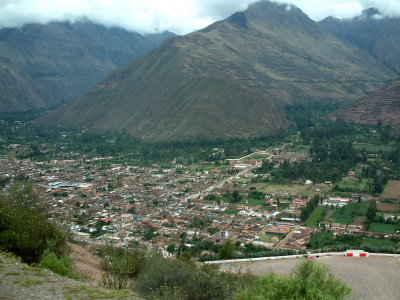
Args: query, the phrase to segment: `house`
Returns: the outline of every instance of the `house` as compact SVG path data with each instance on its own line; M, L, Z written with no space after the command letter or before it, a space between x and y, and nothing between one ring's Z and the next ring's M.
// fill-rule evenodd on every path
M347 231L350 233L358 232L363 231L364 227L361 225L354 224L350 224L349 226L348 224Z
M305 207L307 205L308 201L308 199L303 199L297 198L293 200L290 206L294 208L298 208Z
M229 237L229 232L227 231L221 231L220 233L220 237L222 238L226 238L225 239Z
M125 224L133 222L133 215L131 214L122 214L120 218L121 222Z
M337 231L340 232L345 232L346 230L347 225L343 224L336 223L332 223L331 226L331 230Z
M74 232L73 237L74 240L80 242L88 242L90 239L90 235L89 233L79 232Z
M320 228L330 229L331 227L331 223L329 222L320 222L319 225Z

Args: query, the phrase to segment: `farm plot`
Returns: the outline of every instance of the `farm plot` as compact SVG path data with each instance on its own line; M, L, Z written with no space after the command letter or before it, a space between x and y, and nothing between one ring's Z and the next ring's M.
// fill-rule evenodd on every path
M395 234L396 232L396 227L394 224L390 224L380 223L375 222L370 224L369 231L374 232L384 233Z
M381 196L381 197L386 198L400 199L400 180L389 180Z
M378 204L377 205L377 210L381 212L398 212L399 210L399 206L398 204L384 203L380 203Z

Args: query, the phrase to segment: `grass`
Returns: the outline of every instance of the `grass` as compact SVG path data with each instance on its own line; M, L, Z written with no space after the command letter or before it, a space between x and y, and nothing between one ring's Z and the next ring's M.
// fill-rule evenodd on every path
M236 180L236 182L245 184L251 181L251 179L245 178L240 178Z
M99 289L89 288L85 286L76 286L74 287L66 287L63 291L64 296L67 300L82 299L116 299L120 300L127 299L132 299L133 293L128 290L118 290L110 291Z
M384 233L395 234L396 232L396 226L392 224L389 224L381 223L374 222L370 224L369 231L374 232Z
M355 177L347 176L348 177L344 177L337 187L337 190L341 192L362 193L366 192L368 190L368 186L369 180L367 179L362 178L364 179L359 180Z
M385 187L385 188L381 196L381 197L388 198L399 198L400 200L400 180L389 180Z
M317 232L313 234L310 241L310 245L312 245L312 248L315 249L323 248L327 246L332 239L333 233L331 232Z
M341 224L345 224L347 225L352 223L355 212L357 208L357 204L355 203L351 203L341 208L336 208L334 212L332 217L334 218L336 222Z
M376 248L385 247L395 247L397 246L397 242L390 240L385 239L369 238L364 238L362 242Z
M310 149L310 146L308 145L298 145L291 147L287 148L288 151L300 152L304 152L309 153Z
M350 203L347 205L341 208L335 208L334 212L332 216L335 220L335 222L342 224L346 224L347 225L352 223L355 217L360 216L365 216L368 208L368 203L364 202L360 202L362 203Z
M35 285L43 284L45 282L42 280L33 279L27 278L22 278L15 280L14 283L19 283L24 287L29 287Z
M381 151L384 152L388 152L392 150L392 147L388 145L353 145L354 149L357 150L364 150L364 148L367 152L378 153Z
M316 208L306 221L305 224L308 227L316 227L318 224L318 222L321 218L324 211L326 211L326 208L321 206Z
M236 214L240 211L237 209L230 208L224 211L226 212L224 213L229 214Z
M15 272L11 271L12 272L8 272L3 275L8 276L17 276L21 274L19 272Z
M289 185L285 185L275 184L270 183L268 184L262 184L262 186L255 186L257 190L263 192L267 194L278 194L289 193L290 195L303 196L312 196L316 194L316 189L319 189L321 193L329 191L331 187L323 184L311 185L293 184Z

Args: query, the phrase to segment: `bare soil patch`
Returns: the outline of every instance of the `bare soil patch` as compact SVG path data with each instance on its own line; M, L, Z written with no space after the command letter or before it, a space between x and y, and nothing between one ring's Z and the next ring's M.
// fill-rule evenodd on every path
M354 224L358 225L362 225L367 221L367 217L365 216L359 216L355 218L353 222Z
M96 256L91 254L87 249L81 246L74 244L70 244L70 245L72 251L70 255L73 261L75 270L76 272L86 278L91 282L97 285L101 280L102 275L102 271L100 266L101 262L100 258Z
M400 180L389 180L386 186L384 191L381 196L381 197L386 198L400 199Z
M398 204L380 203L378 204L377 205L377 209L378 211L387 212L397 212L399 210L399 206Z

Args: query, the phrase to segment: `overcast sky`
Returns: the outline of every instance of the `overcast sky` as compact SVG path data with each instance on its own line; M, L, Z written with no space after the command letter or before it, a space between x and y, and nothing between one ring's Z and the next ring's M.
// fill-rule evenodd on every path
M117 26L143 33L149 33L167 30L180 34L187 33L204 27L215 21L225 18L237 11L245 10L250 3L256 2L256 0L0 0L0 27L10 27L21 26L27 23L46 23L50 21L73 21L85 18L109 26ZM362 10L371 7L377 7L385 16L400 16L400 0L278 0L277 2L291 3L299 7L314 20L318 21L328 16L334 16L340 18L349 18L360 14Z

